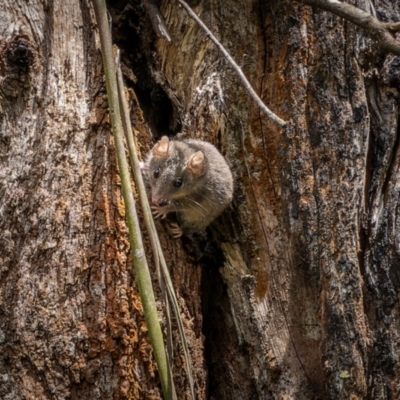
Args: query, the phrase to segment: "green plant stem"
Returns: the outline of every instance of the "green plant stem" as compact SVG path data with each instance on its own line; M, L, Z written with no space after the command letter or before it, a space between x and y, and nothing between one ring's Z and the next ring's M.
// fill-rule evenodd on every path
M165 289L165 285L164 280L160 271L160 257L159 255L162 250L160 245L149 202L147 197L146 190L141 171L135 143L132 131L132 128L129 116L129 108L125 94L125 90L122 73L119 62L119 51L118 49L117 64L117 79L119 102L121 109L121 115L130 159L136 187L143 212L145 225L149 234L149 237L154 259L157 275L160 287L165 303L165 313L167 329L167 350L169 365L170 377L172 388L172 392L175 400L176 396L172 375L173 348L172 337L172 328L169 304L167 295ZM180 314L176 316L180 319Z
M129 109L125 94L122 73L119 66L117 69L117 76L120 99L121 111L122 118L127 141L131 164L144 216L145 225L148 231L160 284L161 289L166 291L168 295L166 299L166 314L169 333L171 330L171 325L168 298L170 299L172 308L175 315L181 339L187 370L188 380L193 400L195 397L194 383L189 352L186 338L184 332L182 319L180 313L178 301L174 289L173 285L159 239L152 214L139 164L136 148L133 136L131 123L129 117ZM172 354L172 343L167 343L171 349L168 354ZM160 264L161 268L162 276L160 274Z
M135 204L131 188L128 163L126 158L123 137L123 130L120 111L115 66L110 33L108 24L105 0L92 0L99 30L104 68L106 79L106 86L113 133L114 137L116 153L121 180L123 197L125 204L127 222L129 230L131 249L136 276L150 338L156 362L165 399L172 400L172 388L162 333L158 317L151 279L143 245Z

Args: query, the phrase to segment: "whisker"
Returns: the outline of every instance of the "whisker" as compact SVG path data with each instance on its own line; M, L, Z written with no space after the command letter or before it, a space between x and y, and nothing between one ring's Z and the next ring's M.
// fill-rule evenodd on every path
M208 196L205 194L203 194L199 192L195 191L195 194L206 200L209 204L215 208L218 208L216 203L211 200L210 201L210 196Z
M193 209L198 211L200 206L205 212L201 212L201 216L204 217L208 214L208 210L201 205L201 204L197 202L189 196L185 198L186 202L188 200L195 204L193 205L189 203L183 204L183 202L179 202L181 206L182 206L182 210L188 218L189 219L188 215L186 212L185 207L189 207ZM179 201L175 200L176 201L178 202Z
M187 206L197 211L199 210L199 206L204 209L205 213L200 210L202 218L203 217L207 216L208 210L205 208L200 204L195 201L189 197L188 197L185 199L190 201L195 204L194 205L190 204L187 204Z
M205 215L203 212L202 215L202 216L206 216L209 212L208 210L199 203L192 199L193 198L187 197L186 199L191 201L195 204L201 208L205 211ZM194 208L197 208L193 206L191 206Z
M173 200L173 202L172 202L174 206L177 216L180 214L178 213L183 213L186 217L187 220L189 220L188 215L182 202L178 200ZM182 207L179 209L177 209L176 204L180 205Z

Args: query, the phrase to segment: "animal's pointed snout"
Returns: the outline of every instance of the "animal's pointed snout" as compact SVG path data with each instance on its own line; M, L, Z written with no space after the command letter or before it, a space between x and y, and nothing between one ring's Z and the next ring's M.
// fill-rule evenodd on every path
M165 199L154 199L153 197L152 202L152 204L159 207L163 207L168 205L169 203L169 201Z

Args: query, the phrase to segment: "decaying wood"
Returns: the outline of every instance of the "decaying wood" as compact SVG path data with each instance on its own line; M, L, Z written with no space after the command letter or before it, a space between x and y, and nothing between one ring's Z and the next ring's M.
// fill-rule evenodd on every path
M361 29L328 12L292 1L264 2L190 2L191 7L235 59L263 101L291 124L281 129L259 112L218 50L174 1L157 2L172 41L157 37L147 13L137 1L110 4L114 40L122 51L125 79L130 88L131 116L142 157L155 139L165 134L204 139L213 142L229 160L235 175L235 201L204 235L173 241L162 223L157 224L185 321L199 399L399 399L399 295L400 289L399 162L399 57L384 54ZM128 272L131 264L112 137L109 129L98 43L88 3L71 0L47 4L5 1L0 42L0 399L159 399L160 391L134 279ZM189 398L183 359L176 339L174 376L179 399ZM400 21L400 4L378 0L373 3L381 21ZM367 0L356 3L360 9L367 9Z

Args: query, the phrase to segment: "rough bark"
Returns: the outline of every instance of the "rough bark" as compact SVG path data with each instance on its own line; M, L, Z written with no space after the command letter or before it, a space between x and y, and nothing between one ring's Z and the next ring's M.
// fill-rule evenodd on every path
M90 2L70 1L61 2L7 2L2 6L0 52L1 56L0 129L1 176L0 181L0 276L0 399L99 399L160 398L159 384L131 266L128 238L112 139L108 119L100 52ZM202 369L201 323L200 304L192 301L189 310L185 305L186 288L177 280L184 316L193 348L194 367L199 361ZM187 280L194 289L200 285L199 267L194 266L171 242L167 251L171 260L178 256L188 266ZM204 389L203 370L197 373L199 397ZM181 393L184 377L179 367L176 381ZM193 314L199 315L190 323Z
M157 223L182 308L195 374L198 399L399 399L399 288L400 283L399 188L399 58L383 53L359 28L329 13L290 1L196 1L189 4L230 52L267 106L291 124L282 130L260 113L227 63L180 6L170 0L157 3L173 42L157 37L145 8L137 1L110 2L114 41L121 49L137 142L142 155L150 148L152 141L164 134L206 139L217 145L233 166L236 187L234 204L204 234L173 241L162 223ZM42 2L6 1L2 9L0 45L0 399L151 399L161 395L132 269L112 137L110 132L99 48L89 1ZM175 378L179 399L188 398L188 386L175 330ZM373 2L380 21L400 21L400 4L379 0ZM369 11L367 0L352 4Z

